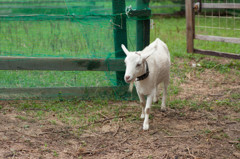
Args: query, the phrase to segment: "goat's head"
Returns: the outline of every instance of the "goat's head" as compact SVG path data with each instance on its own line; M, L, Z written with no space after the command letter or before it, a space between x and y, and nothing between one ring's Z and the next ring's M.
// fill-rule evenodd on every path
M152 50L147 52L142 51L134 52L129 52L123 44L121 46L123 50L127 56L125 59L126 69L124 79L127 83L131 83L134 82L137 77L142 75L145 70L145 65L144 65L146 60L153 52Z

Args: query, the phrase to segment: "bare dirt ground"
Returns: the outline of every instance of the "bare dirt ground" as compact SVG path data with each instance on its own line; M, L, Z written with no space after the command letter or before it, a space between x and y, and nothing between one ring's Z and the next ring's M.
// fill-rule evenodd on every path
M167 112L161 112L158 107L153 107L151 112L152 116L150 122L150 131L142 131L142 120L128 120L128 114L120 116L117 120L106 116L102 120L95 124L91 125L80 133L76 133L76 128L60 121L53 115L48 118L56 119L56 123L52 125L47 118L41 121L33 118L26 118L22 119L18 116L23 116L26 112L17 110L12 104L16 105L16 101L0 101L0 158L6 159L11 158L21 159L32 158L44 159L47 158L77 159L84 158L95 159L99 158L114 159L136 158L149 159L155 158L176 159L235 159L240 158L240 124L239 120L240 116L239 110L239 106L233 107L221 103L211 106L210 110L202 109L192 109L192 107L187 105L180 109L168 108ZM205 69L200 76L194 71L186 74L186 80L180 84L180 92L176 95L171 96L170 100L176 98L182 100L194 100L199 102L226 101L226 99L230 99L232 94L236 95L240 94L240 82L239 77L229 73L229 75L221 74L213 69L209 70ZM140 117L140 108L137 102L130 102L126 112L139 112ZM240 100L237 95L232 101ZM117 103L108 102L113 105Z

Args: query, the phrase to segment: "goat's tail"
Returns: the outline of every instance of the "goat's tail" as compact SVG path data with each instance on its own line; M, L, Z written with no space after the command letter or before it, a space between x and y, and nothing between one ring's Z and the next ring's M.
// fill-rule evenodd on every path
M134 80L133 82L131 82L129 86L129 90L127 91L132 92L134 84Z

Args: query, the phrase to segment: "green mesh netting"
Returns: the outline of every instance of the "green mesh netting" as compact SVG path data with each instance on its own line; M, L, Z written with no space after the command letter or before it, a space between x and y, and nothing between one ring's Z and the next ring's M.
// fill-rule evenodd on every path
M101 1L97 0L44 0L40 1L18 0L6 1L0 0L0 6L1 10L0 13L1 41L0 55L15 55L40 57L44 56L85 57L105 57L114 55L113 34L113 20L114 16L112 13L112 1L110 0ZM128 39L133 48L134 47L135 35L135 23L128 19ZM134 9L135 0L127 0L127 5L132 5Z
M121 50L115 50L114 45L114 24L114 19L117 15L113 13L112 4L112 0L7 0L0 0L0 56L4 57L9 56L13 57L17 56L26 57L44 57L49 58L53 57L74 58L115 58ZM0 65L0 88L31 88L74 87L92 87L117 86L116 76L116 72L110 70L105 72L99 71L44 71L8 70L2 70ZM127 42L129 50L135 50L136 46L136 21L137 17L132 18L127 18L127 22L126 26L127 32ZM136 8L136 0L126 0L126 7L131 5L132 9ZM4 92L0 92L0 95L4 96ZM123 12L120 16L126 16Z

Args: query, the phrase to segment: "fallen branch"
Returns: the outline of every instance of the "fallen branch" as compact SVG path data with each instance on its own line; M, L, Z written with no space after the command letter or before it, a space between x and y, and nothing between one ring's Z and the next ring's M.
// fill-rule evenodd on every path
M194 137L196 135L193 135L189 136L163 136L166 138L185 138Z
M195 159L197 159L197 157L193 155L190 151L189 147L187 147L188 153L190 154L187 154Z
M107 118L108 120L109 117L105 115L100 112L98 113L105 118Z
M237 124L239 122L233 121L229 122L226 122L226 124Z
M239 144L240 142L238 141L228 141L229 144Z
M102 119L104 120L95 121L91 123L87 124L83 126L78 127L78 128L82 128L90 126L98 123L102 123L106 121L112 120L118 118L122 118L130 116L131 115L122 115L124 116L113 117Z
M81 149L78 153L80 155L93 155L98 153L103 152L108 148L108 149L112 149L113 147L117 147L117 145L113 145L113 146L102 148L95 150L85 150Z
M124 140L120 143L120 145L123 144L128 141L128 138Z
M235 131L240 132L240 130L236 129L230 129L230 131Z
M116 131L113 135L115 137L118 132L119 132L120 126L118 123L118 127Z
M91 155L105 151L107 148L110 149L112 149L114 147L118 147L118 145L114 145L112 146L103 148L95 150L88 150L80 149L79 153L77 154L84 155ZM126 139L119 144L121 144L125 143L128 139ZM128 154L129 156L132 154Z
M39 136L35 136L23 133L16 130L13 130L16 132L24 136L26 136L34 138L39 138Z
M124 159L132 155L134 153L132 152L128 154L121 158L122 159Z
M232 154L238 158L240 157L240 153L236 152L235 152Z
M225 94L207 94L210 96L223 96Z

